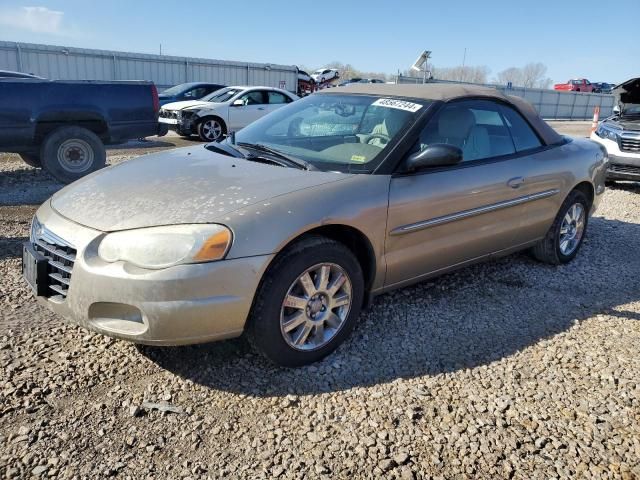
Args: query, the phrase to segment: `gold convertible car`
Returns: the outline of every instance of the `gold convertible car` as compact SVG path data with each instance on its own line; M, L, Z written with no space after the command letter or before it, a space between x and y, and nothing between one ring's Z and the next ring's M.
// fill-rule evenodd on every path
M23 250L23 273L40 301L66 319L103 334L144 344L173 345L213 341L245 334L256 348L276 364L297 367L323 358L344 341L373 296L479 261L529 248L540 261L560 265L574 259L585 236L589 218L603 194L607 157L602 147L590 140L562 137L543 122L527 102L487 88L440 84L416 85L354 84L344 88L326 90L287 105L220 142L148 155L99 171L64 188L39 208L33 221L31 236Z

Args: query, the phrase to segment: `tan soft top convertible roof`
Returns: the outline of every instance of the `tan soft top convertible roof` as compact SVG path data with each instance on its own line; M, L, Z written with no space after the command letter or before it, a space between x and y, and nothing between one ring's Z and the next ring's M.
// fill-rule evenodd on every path
M343 94L347 93L362 94L389 97L401 97L445 102L466 97L485 98L497 99L512 105L523 115L547 145L561 143L563 142L563 138L545 122L541 118L530 103L519 97L504 94L493 88L463 84L432 83L415 85L395 84L364 84L354 83L343 87L320 90L317 94Z

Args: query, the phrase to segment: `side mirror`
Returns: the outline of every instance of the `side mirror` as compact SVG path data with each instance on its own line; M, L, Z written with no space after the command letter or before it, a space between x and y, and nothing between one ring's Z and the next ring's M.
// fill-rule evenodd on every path
M414 171L429 167L454 165L461 162L463 158L463 153L461 149L453 145L445 144L432 144L423 150L412 154L406 159L406 167L408 171Z
M244 106L244 101L240 99L236 99L231 105L231 106L236 107Z
M619 115L621 111L621 109L619 105L615 105L613 108L613 114Z

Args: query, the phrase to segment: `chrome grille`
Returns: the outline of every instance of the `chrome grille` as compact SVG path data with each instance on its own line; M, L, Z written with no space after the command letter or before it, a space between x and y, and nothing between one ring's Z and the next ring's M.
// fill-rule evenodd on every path
M619 142L620 150L625 152L636 153L640 153L640 138L633 138L621 136Z
M69 243L48 230L34 218L31 235L31 242L36 251L46 257L48 262L48 274L49 280L48 284L49 288L52 292L52 296L58 296L64 299L67 295L68 289L70 285L72 271L76 256L76 249Z
M631 165L610 164L608 168L609 171L614 172L630 174L636 175L640 176L640 167Z

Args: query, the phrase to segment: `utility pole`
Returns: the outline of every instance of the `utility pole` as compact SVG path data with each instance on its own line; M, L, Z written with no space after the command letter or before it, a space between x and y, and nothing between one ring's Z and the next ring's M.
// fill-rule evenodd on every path
M466 59L466 48L465 46L463 55L462 68L460 74L460 79L458 80L462 81L462 78L464 74L464 71Z
M160 46L159 51L160 57L162 54L162 45L160 42Z

